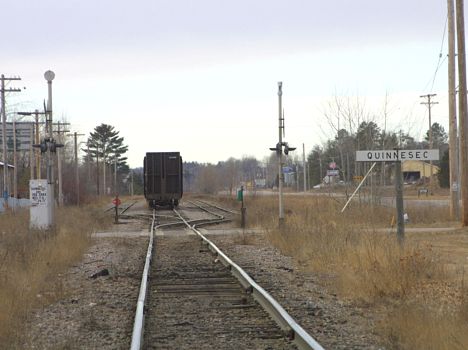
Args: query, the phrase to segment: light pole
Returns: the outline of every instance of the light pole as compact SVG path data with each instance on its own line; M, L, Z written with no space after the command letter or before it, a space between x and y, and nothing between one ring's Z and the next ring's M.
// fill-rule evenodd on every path
M55 77L55 73L49 70L44 73L44 78L46 79L48 86L48 95L46 116L47 126L48 126L47 135L46 139L43 142L43 147L41 147L41 152L47 152L47 178L48 190L49 196L47 205L48 207L48 224L53 227L55 222L54 211L55 202L54 189L54 177L53 164L54 166L53 158L53 154L55 154L56 150L55 140L53 138L53 130L52 119L53 115L52 110L52 81Z

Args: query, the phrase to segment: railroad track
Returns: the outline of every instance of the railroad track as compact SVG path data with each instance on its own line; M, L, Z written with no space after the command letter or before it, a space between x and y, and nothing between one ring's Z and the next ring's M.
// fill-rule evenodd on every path
M119 213L119 215L123 214L134 205L139 201L133 201L131 202L123 203L118 207ZM108 207L103 211L106 212L115 211L115 205L113 205Z
M320 345L302 329L270 295L259 286L237 265L232 261L201 233L196 229L201 225L220 223L230 219L223 215L232 216L232 212L206 202L192 202L178 210L153 212L151 228L152 233L162 231L162 235L151 235L145 262L133 331L131 349L298 349L323 349ZM174 228L182 225L186 228L174 230Z
M221 212L236 215L240 215L240 211L237 211L229 209L224 208L212 203L206 201L200 200L196 200L197 203L198 201L198 205L207 206L218 210ZM197 205L196 203L195 205Z

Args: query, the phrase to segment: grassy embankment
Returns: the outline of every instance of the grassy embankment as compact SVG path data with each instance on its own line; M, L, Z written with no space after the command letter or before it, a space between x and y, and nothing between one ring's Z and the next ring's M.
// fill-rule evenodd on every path
M285 201L286 215L286 226L281 232L278 228L277 197L246 198L249 226L265 228L270 241L284 253L293 256L300 266L325 277L328 286L342 296L362 305L367 305L381 320L376 329L389 349L468 349L468 294L463 271L468 261L462 262L455 268L448 269L437 248L433 246L431 236L423 234L407 234L404 246L400 247L397 242L394 229L392 234L382 228L389 227L394 210L390 208L353 204L341 215L342 204L337 199L310 197L287 197ZM450 226L448 208L432 207L409 207L408 212L412 226ZM446 234L446 238L450 241L451 234ZM462 232L451 235L467 235ZM468 246L466 249L464 257L468 255Z
M64 272L73 264L80 260L86 249L90 244L90 235L94 230L107 224L111 219L103 219L102 210L94 210L90 207L69 207L58 209L56 213L57 223L55 230L47 231L29 230L29 210L22 210L0 214L0 344L13 344L21 336L22 326L31 310L48 304L62 297L66 292L62 285L60 274Z

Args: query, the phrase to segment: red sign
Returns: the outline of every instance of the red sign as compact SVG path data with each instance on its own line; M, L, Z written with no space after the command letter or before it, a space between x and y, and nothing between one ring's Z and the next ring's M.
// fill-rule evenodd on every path
M337 166L335 162L331 162L330 164L329 162L329 168L331 169L335 169Z
M119 206L121 204L121 200L117 197L113 199L112 202L114 205Z

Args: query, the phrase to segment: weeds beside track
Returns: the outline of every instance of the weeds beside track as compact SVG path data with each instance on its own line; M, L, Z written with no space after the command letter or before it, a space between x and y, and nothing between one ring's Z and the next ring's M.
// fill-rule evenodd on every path
M58 209L56 213L57 223L55 229L47 231L29 230L29 210L20 210L16 212L8 212L0 216L0 224L2 228L0 238L0 344L15 344L22 333L22 326L30 311L37 307L49 304L66 294L61 284L60 275L71 265L81 259L82 255L90 243L90 236L94 229L105 226L108 219L104 219L101 211L88 207L82 208L69 207Z

